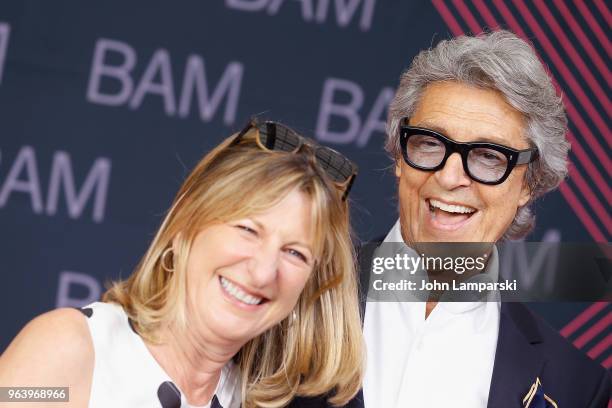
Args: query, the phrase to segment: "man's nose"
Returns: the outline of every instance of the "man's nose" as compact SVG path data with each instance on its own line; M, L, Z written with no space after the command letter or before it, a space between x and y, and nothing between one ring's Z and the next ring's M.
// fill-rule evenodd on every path
M255 253L251 257L248 264L250 284L257 288L262 288L274 282L277 277L280 259L280 251L276 248L270 245L266 246L263 246Z
M449 156L443 168L435 172L435 176L439 184L444 188L448 190L452 190L458 187L470 185L472 181L464 170L461 155L455 152Z

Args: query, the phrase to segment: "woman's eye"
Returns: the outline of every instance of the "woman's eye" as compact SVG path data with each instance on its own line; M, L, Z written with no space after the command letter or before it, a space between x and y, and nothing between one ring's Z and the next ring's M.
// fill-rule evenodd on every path
M257 231L253 229L248 226L240 224L238 225L236 225L236 227L254 235L258 235Z
M289 254L296 257L305 263L308 264L308 259L305 255L298 251L290 248L287 251Z

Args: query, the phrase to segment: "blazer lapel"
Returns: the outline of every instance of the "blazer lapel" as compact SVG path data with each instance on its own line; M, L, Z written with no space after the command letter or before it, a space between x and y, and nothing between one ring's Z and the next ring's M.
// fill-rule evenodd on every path
M541 373L545 360L538 351L536 345L542 342L540 334L533 317L527 308L519 303L502 303L501 306L499 334L489 395L488 408L522 407L522 399L529 390L530 386Z

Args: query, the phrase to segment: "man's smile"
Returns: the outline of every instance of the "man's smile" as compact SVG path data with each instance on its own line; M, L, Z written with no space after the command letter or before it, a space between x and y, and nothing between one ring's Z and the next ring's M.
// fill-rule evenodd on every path
M454 231L464 226L473 216L477 211L476 209L470 206L463 204L446 202L439 199L429 198L425 200L428 207L427 219L430 226L435 229L447 231Z

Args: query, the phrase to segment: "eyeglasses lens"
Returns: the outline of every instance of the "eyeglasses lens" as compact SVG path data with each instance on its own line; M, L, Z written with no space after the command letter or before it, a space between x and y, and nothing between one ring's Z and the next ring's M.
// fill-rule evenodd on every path
M293 152L297 150L302 142L302 137L290 129L280 124L267 122L258 127L260 142L267 148L271 150L277 150L289 152ZM319 164L334 182L344 182L352 176L354 171L354 167L352 163L340 153L323 146L317 146L315 154L316 158Z
M315 155L318 162L334 182L345 182L353 173L353 166L350 161L340 154L331 149L323 147L319 147L316 151Z
M469 151L467 157L467 167L471 176L485 182L495 182L501 179L507 170L508 164L508 158L503 154L493 149L489 148L476 147ZM406 144L407 157L410 162L419 167L426 169L433 169L440 165L446 156L446 145L440 140L432 136L415 134L409 137Z
M276 124L271 125L266 123L259 126L259 135L260 141L264 146L270 150L276 150L288 152L294 152L300 145L300 137L290 129Z
M495 182L501 179L505 173L508 166L508 161L505 155L492 149L486 148L475 148L469 151L467 162L469 172L479 179L488 182Z
M431 136L423 135L412 135L407 142L407 147L408 159L417 166L425 168L433 168L439 165L445 157L446 147L440 140Z

